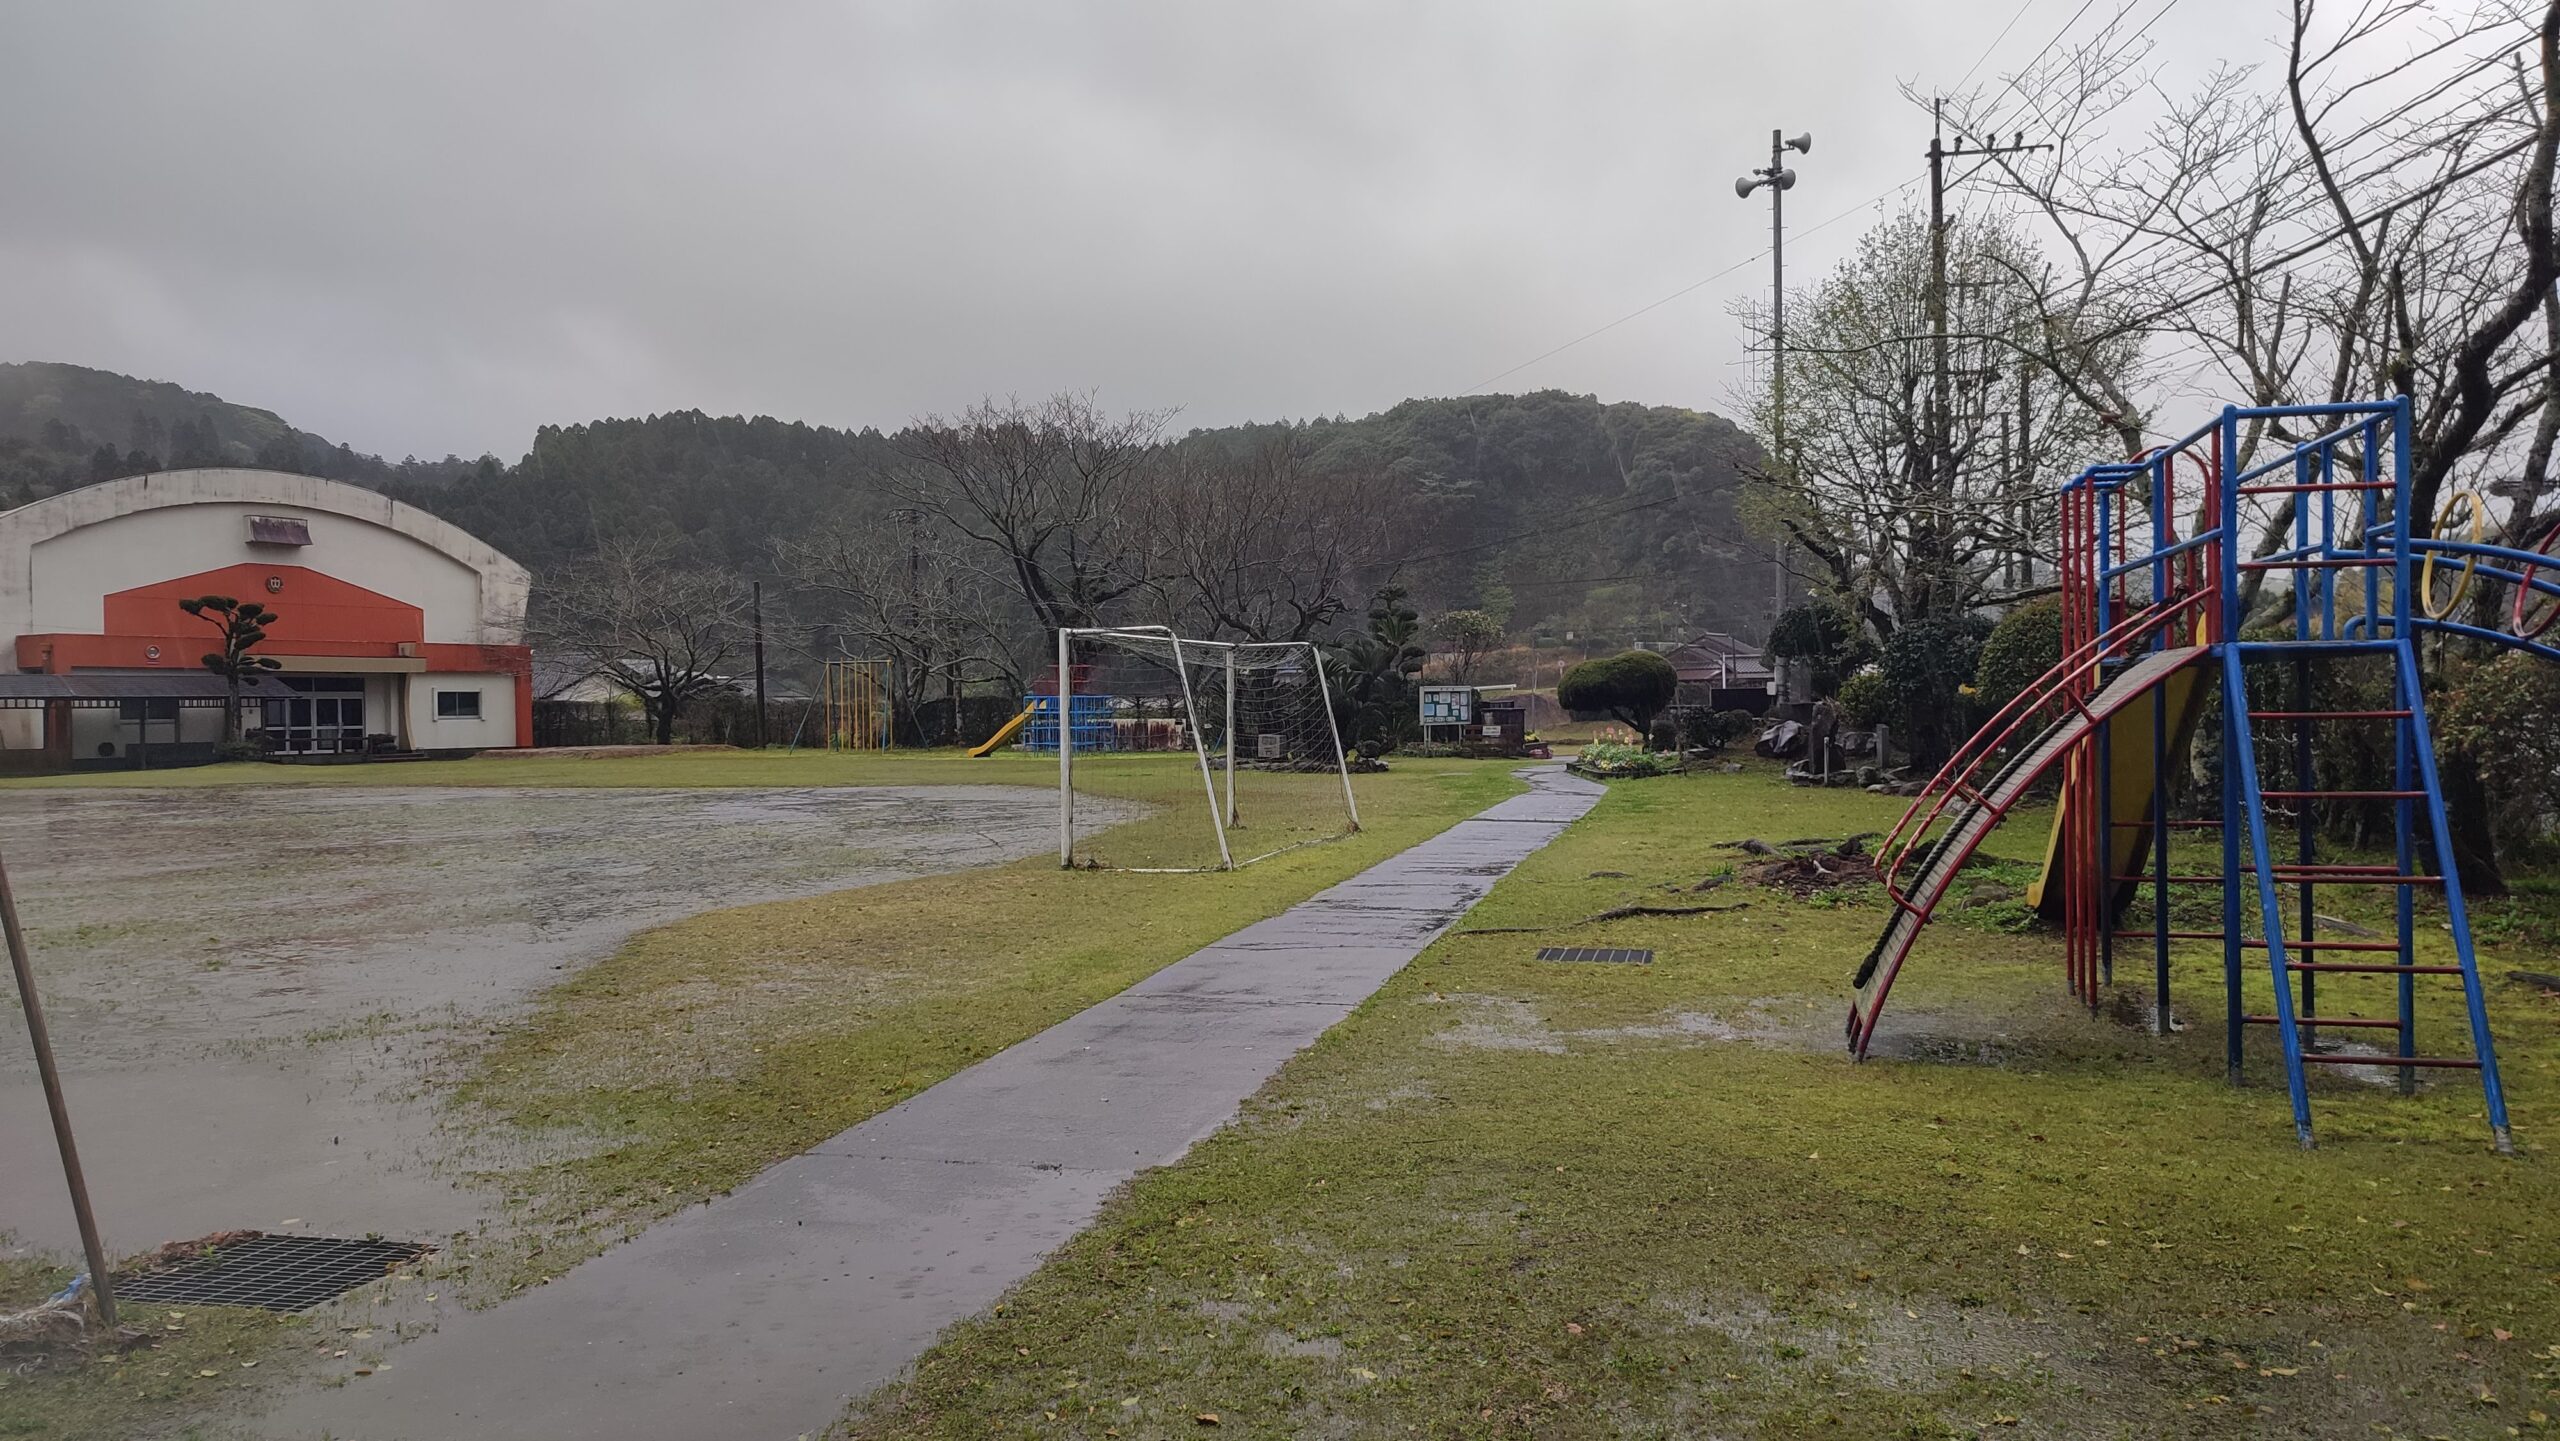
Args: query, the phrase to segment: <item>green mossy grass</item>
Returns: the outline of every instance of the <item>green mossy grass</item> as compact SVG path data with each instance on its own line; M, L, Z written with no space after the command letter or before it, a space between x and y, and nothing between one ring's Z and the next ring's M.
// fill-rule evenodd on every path
M2063 995L2057 936L2028 928L2015 897L1965 904L1921 941L1865 1066L1841 1054L1848 977L1886 915L1874 886L1802 901L1734 879L1702 895L1688 889L1738 859L1716 841L1845 835L1889 826L1903 803L1853 792L1789 789L1760 768L1618 785L1590 817L1522 866L1464 921L1179 1164L1142 1176L997 1310L956 1327L900 1382L856 1406L846 1436L1160 1436L1200 1432L1257 1435L2316 1437L2534 1434L2560 1407L2560 1272L2550 1226L2560 1191L2543 1147L2560 1133L2560 1003L2495 978L2490 1001L2523 1156L2492 1155L2473 1079L2447 1072L2412 1096L2335 1073L2316 1078L2317 1151L2297 1149L2271 1036L2250 1034L2247 1086L2225 1084L2219 950L2181 949L2175 961L2176 1035L2150 1034L2147 953L2120 956L2119 988L2095 1016ZM2041 815L2003 830L1965 886L2016 890L2045 843ZM1542 944L1652 947L1651 966L1539 963ZM2425 991L2425 1047L2461 1051L2458 990ZM1630 902L1748 904L1713 914L1576 923ZM2521 940L2483 956L2485 974L2553 966ZM2323 992L2373 1015L2386 990ZM2324 912L2384 918L2323 895Z
M128 1344L100 1344L87 1354L53 1354L37 1364L20 1357L0 1358L0 1438L41 1438L45 1441L96 1441L152 1435L204 1434L180 1428L179 1417L219 1418L290 1363L289 1346L305 1323L254 1309L128 1304L120 1309L119 1324L133 1335ZM72 1269L46 1261L0 1259L0 1313L40 1302L72 1279Z

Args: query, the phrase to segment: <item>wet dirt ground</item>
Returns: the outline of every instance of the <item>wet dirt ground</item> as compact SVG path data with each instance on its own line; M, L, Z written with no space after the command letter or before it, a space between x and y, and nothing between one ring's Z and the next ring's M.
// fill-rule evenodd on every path
M0 840L26 925L92 1191L111 1250L123 1253L231 1227L430 1238L464 1231L496 1214L501 1200L469 1182L464 1138L439 1124L442 1092L470 1038L643 928L703 911L1012 860L1055 845L1055 796L1031 787L936 786L782 790L336 789L21 790L0 794ZM0 1246L70 1252L77 1243L21 1015L13 1003L0 1016Z

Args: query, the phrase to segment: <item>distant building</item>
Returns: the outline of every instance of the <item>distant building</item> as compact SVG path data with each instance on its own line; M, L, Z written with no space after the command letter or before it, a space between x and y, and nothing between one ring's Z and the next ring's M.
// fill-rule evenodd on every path
M1706 706L1714 710L1742 709L1761 714L1771 703L1775 676L1758 649L1723 633L1707 632L1662 651L1679 676L1676 704Z
M17 673L0 673L0 761L19 767L176 761L209 754L221 731L225 684L201 663L219 645L215 627L180 610L179 600L217 593L262 603L281 616L258 651L283 667L244 693L243 730L275 754L296 755L400 751L451 752L520 745L530 741L531 655L522 633L530 577L524 567L448 522L370 490L310 476L226 467L153 473L82 487L0 514L0 627Z

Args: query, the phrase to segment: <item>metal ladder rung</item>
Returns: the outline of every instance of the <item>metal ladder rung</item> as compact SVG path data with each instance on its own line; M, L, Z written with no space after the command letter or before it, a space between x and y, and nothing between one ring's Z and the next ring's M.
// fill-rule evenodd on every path
M2309 483L2274 483L2246 484L2234 487L2234 493L2241 496L2333 492L2384 491L2392 490L2397 482L2388 480L2372 481Z
M2394 565L2394 558L2387 556L2369 557L2296 557L2277 560L2239 562L2237 569L2244 571L2258 571L2288 569L2340 569Z
M2462 968L2454 965L2401 964L2288 961L2285 966L2291 972L2344 973L2462 975Z
M2317 1016L2298 1016L2295 1021L2298 1028L2357 1027L2398 1030L2401 1024L2395 1019ZM2248 1015L2243 1017L2244 1024L2254 1025L2279 1025L2282 1019L2274 1015Z
M2422 790L2330 790L2326 791L2262 789L2259 793L2261 800L2311 800L2334 799L2411 800L2426 799L2426 792Z
M2439 876L2405 875L2351 868L2335 870L2279 865L2272 879L2279 884L2317 884L2340 885L2354 884L2423 885L2441 886L2444 880ZM2164 879L2170 884L2223 884L2224 876L2209 873L2173 874L2166 877L2143 873L2127 873L2110 876L2115 883L2156 883ZM2242 867L2238 874L2247 877L2256 875L2255 867Z
M2381 1068L2419 1067L2423 1068L2478 1069L2480 1063L2474 1058L2425 1057L2417 1056L2369 1056L2328 1052L2306 1052L2299 1057L2302 1062L2313 1063L2371 1066Z
M2307 939L2286 942L2286 950L2321 950L2397 952L2398 942L2378 941L2336 941ZM2220 942L2226 939L2221 932L2169 931L2164 938L2174 941ZM2161 933L2155 930L2117 930L2112 933L2114 939L2135 941L2162 939ZM2241 944L2246 948L2264 950L2267 943L2262 939L2243 937Z
M2249 715L2252 720L2390 719L2408 719L2412 713L2405 709L2389 710L2370 710L2320 711L2286 710L2252 710Z

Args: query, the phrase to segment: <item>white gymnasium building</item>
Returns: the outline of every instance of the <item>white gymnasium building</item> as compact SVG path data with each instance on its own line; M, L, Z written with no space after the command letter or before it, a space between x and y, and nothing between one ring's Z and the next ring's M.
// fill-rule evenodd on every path
M0 629L15 671L0 664L0 765L18 769L173 762L207 756L220 734L226 684L201 663L219 645L215 625L181 611L179 600L213 594L256 600L280 616L259 650L283 667L244 692L243 731L280 755L463 751L530 743L531 660L522 629L530 577L517 562L443 520L363 488L310 476L227 467L153 473L82 487L0 514Z

